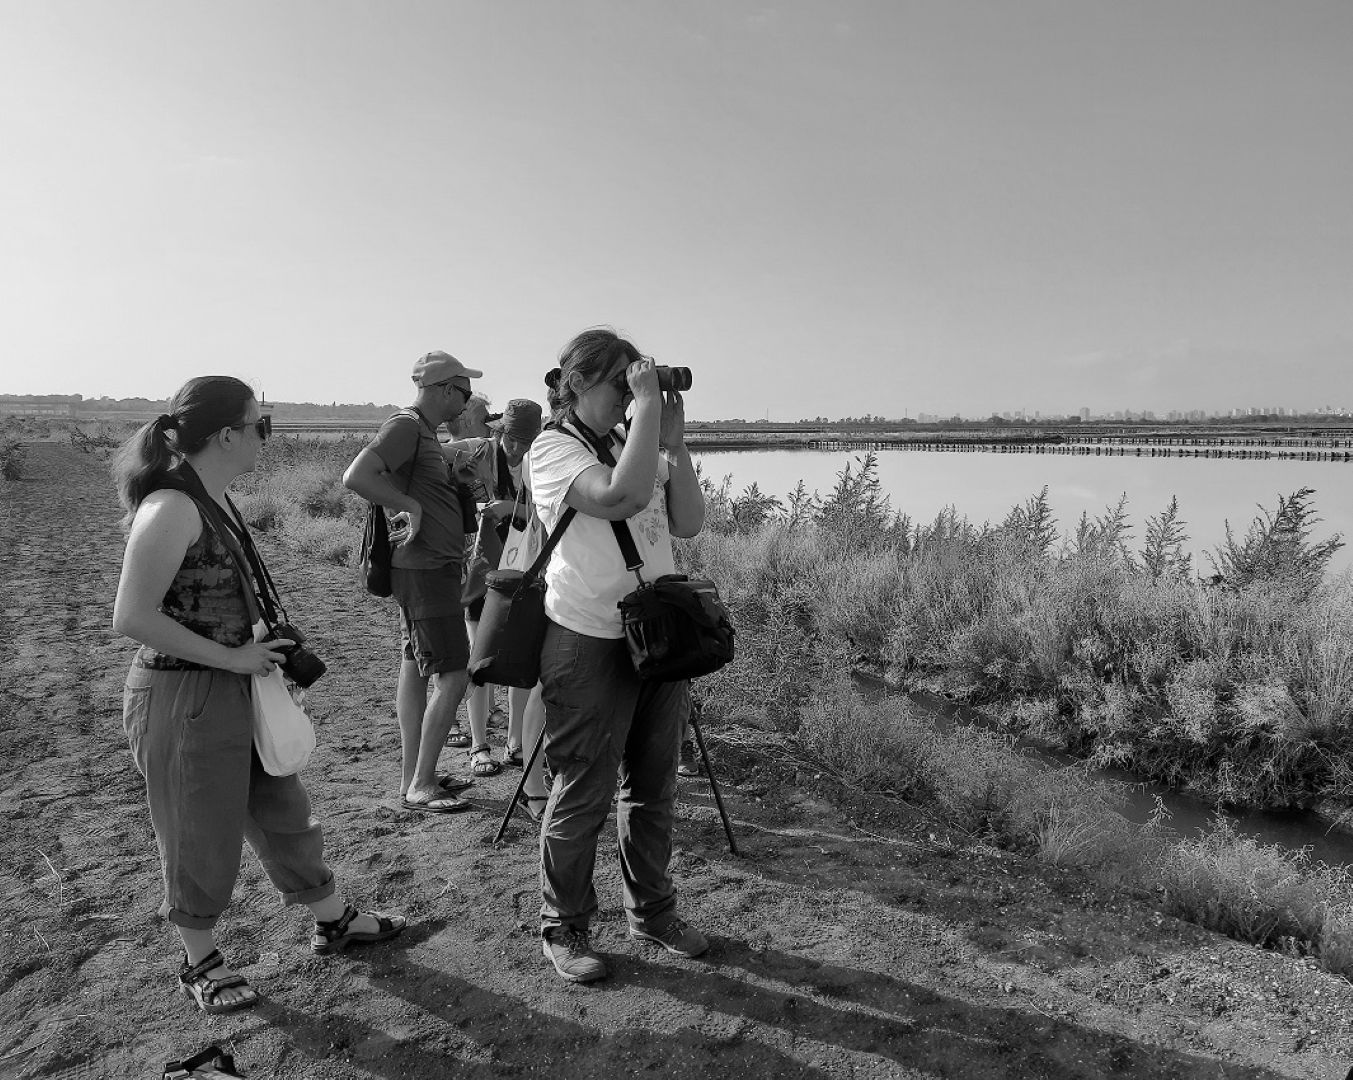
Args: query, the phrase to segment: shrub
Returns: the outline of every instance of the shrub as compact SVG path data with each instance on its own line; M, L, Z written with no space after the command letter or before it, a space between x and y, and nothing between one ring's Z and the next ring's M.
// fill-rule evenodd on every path
M281 529L280 538L282 542L302 553L342 566L352 565L355 553L361 543L361 535L348 522L331 518L317 519L293 515L285 520Z
M1237 541L1227 522L1225 543L1210 558L1217 573L1229 587L1240 589L1256 582L1284 584L1303 597L1311 595L1320 585L1330 558L1344 544L1339 534L1319 543L1312 543L1310 537L1318 518L1311 503L1313 489L1303 488L1286 498L1279 496L1278 511L1271 515L1262 508L1244 536Z
M23 443L15 439L5 438L0 440L0 477L7 481L16 481L21 479L26 459L26 449Z
M1311 863L1308 851L1292 853L1239 834L1228 820L1220 817L1197 839L1184 839L1165 848L1155 869L1164 892L1164 906L1169 912L1241 940L1267 946L1279 945L1284 939L1317 944L1324 926L1328 903L1338 899L1341 883Z

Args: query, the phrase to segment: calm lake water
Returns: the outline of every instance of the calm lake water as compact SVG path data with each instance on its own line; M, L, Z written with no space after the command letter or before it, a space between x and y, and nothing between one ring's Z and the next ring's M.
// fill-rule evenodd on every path
M1311 537L1318 542L1337 532L1353 545L1353 463L1289 460L1250 460L1162 457L886 450L877 453L879 479L894 509L908 514L915 523L929 521L949 505L974 524L999 524L1012 508L1048 488L1048 499L1063 535L1073 532L1082 512L1099 517L1125 494L1131 531L1128 546L1140 550L1147 518L1161 513L1176 496L1198 573L1212 572L1206 556L1224 541L1227 520L1240 537L1262 508L1273 514L1279 499L1307 486L1316 491L1312 501L1321 520ZM829 493L842 469L859 461L861 452L798 450L697 451L695 461L716 483L731 475L734 495L754 481L763 492L784 499L801 478L810 492ZM1339 573L1353 567L1353 552L1347 546L1335 554L1330 570Z

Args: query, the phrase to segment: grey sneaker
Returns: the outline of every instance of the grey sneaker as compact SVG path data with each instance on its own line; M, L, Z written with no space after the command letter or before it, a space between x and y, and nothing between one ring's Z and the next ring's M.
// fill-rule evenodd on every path
M583 983L599 980L608 976L609 972L604 960L590 947L589 932L571 927L554 928L542 939L543 955L553 963L558 974L567 981Z
M679 918L675 918L663 928L656 930L644 930L634 927L630 927L629 934L633 940L660 945L672 954L688 958L699 956L708 950L710 944L703 934L688 925Z
M678 775L690 777L701 775L701 767L696 758L693 740L688 739L681 742L677 769Z

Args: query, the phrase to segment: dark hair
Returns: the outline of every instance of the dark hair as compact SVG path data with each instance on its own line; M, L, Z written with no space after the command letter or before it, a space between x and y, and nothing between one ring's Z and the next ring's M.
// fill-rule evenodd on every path
M255 397L253 389L240 380L229 376L208 376L189 379L169 401L169 411L143 426L119 448L113 459L112 470L119 498L126 511L124 523L129 525L143 499L159 487L182 458L197 452L221 429L241 423Z
M553 419L560 420L577 405L578 398L569 381L569 376L575 372L580 373L588 389L604 378L617 359L623 357L625 365L643 358L636 347L609 327L594 327L580 333L571 340L560 353L560 366L546 374L545 379Z

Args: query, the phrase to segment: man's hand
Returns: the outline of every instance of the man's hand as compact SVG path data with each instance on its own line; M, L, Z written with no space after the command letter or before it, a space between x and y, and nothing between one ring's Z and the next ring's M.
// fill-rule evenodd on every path
M411 511L399 511L391 517L389 536L392 543L396 546L405 546L415 538L421 526L422 511L420 506Z
M498 523L509 518L516 504L514 500L495 500L482 507L481 514L494 523Z

